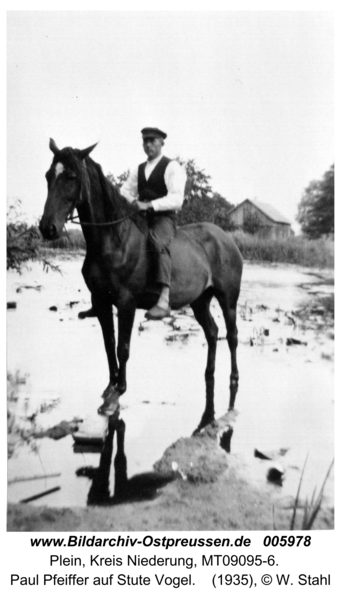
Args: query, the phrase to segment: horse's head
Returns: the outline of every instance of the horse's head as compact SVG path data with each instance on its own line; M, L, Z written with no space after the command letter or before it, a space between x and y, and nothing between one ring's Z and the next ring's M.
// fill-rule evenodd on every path
M48 189L48 193L43 215L39 225L40 231L45 238L51 240L59 238L62 232L63 227L68 217L81 200L84 187L88 185L88 181L85 177L86 173L84 161L97 144L95 144L83 150L79 150L70 148L65 148L60 151L51 137L49 146L54 155L54 157L50 168L46 174Z

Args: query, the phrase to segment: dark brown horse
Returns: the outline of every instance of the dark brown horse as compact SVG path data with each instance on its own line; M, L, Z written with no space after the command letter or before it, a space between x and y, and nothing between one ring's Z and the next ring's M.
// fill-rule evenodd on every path
M136 308L148 309L156 303L159 293L150 276L152 259L149 250L146 220L141 214L135 214L131 206L103 174L100 166L88 156L95 146L82 150L69 148L59 149L51 138L50 148L54 155L52 164L46 175L48 186L48 195L40 225L40 229L44 237L50 240L57 239L61 234L65 223L76 208L86 241L86 255L82 270L85 281L91 293L93 310L101 325L109 366L110 382L103 394L104 404L99 410L102 414L111 415L117 409L119 396L126 391L126 366L129 356L131 334ZM214 420L214 383L215 361L218 329L210 311L210 303L213 296L217 298L224 316L231 357L230 393L229 408L233 408L238 386L238 374L236 351L238 342L236 322L236 307L240 289L242 269L242 258L238 249L228 235L217 226L205 222L179 227L171 247L172 265L172 275L170 291L170 303L173 310L189 304L204 331L208 345L207 367L205 372L206 388L206 406L198 430ZM118 322L118 334L117 355L112 310L112 305L117 306Z

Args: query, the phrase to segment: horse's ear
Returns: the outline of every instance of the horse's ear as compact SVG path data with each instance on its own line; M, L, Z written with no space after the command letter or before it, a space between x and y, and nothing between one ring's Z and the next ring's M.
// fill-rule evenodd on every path
M87 157L97 145L97 143L83 150L80 150L80 154L82 160L83 159Z
M59 150L55 142L51 137L50 139L49 148L54 154L59 153Z

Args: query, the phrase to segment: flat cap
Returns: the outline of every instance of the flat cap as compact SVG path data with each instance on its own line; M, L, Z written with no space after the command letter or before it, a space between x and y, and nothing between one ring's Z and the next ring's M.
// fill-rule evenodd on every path
M142 136L143 138L148 137L154 137L166 139L167 135L166 133L157 128L153 127L146 127L141 130Z

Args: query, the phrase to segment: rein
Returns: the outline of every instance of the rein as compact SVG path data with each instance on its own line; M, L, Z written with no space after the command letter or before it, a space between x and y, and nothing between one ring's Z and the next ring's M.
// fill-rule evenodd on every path
M127 219L132 217L140 212L139 210L136 211L126 215L123 217L114 221L109 222L97 223L88 222L80 221L81 220L76 221L77 217L73 217L72 213L65 221L69 221L74 224L85 226L87 226L102 227L115 225L120 223Z

